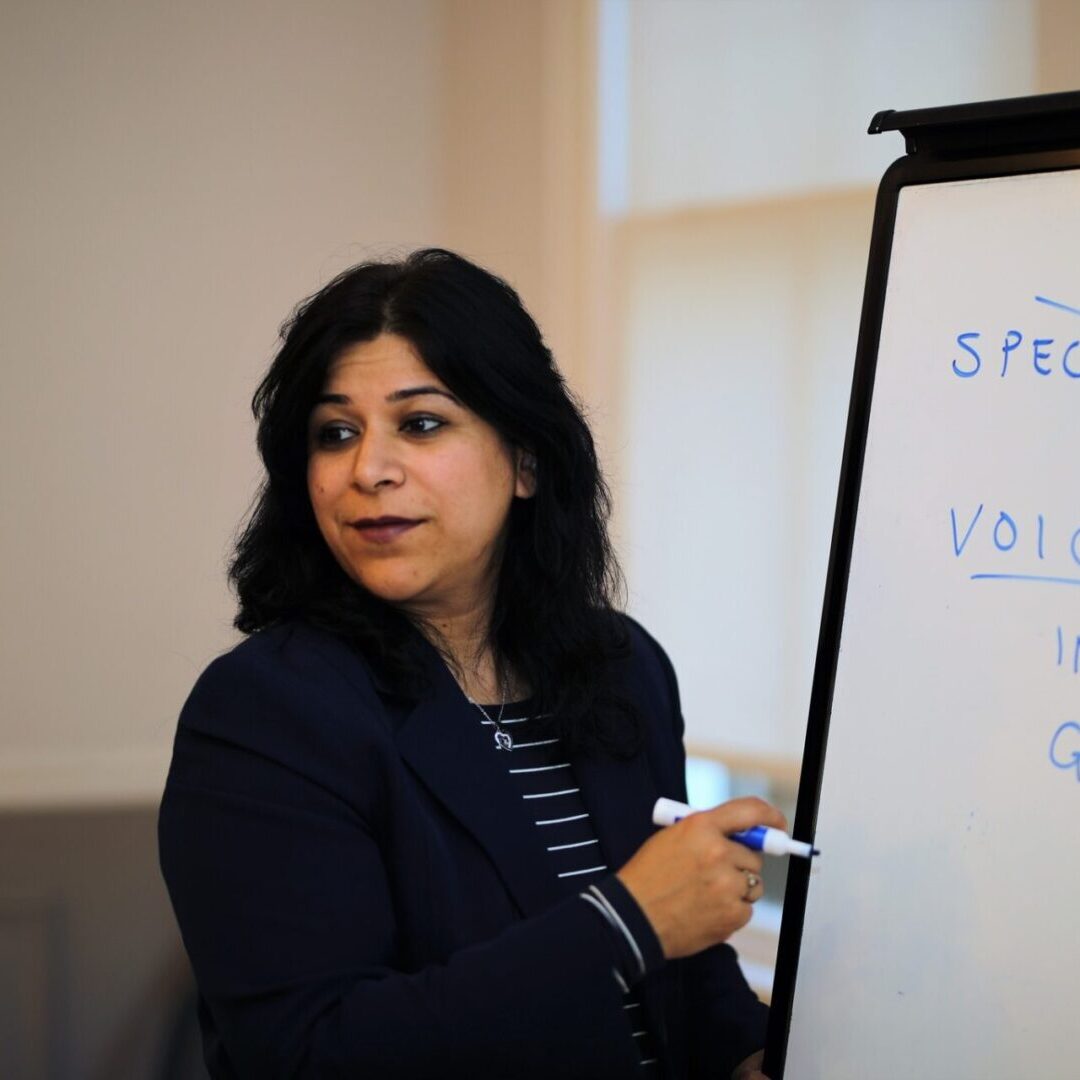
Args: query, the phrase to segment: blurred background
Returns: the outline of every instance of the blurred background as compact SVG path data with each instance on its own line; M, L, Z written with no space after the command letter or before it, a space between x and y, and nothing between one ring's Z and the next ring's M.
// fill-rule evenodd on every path
M794 808L876 184L903 140L864 134L873 112L1080 88L1080 6L1069 0L328 0L187 0L0 0L0 133L5 151L0 219L0 426L3 511L0 624L0 1077L195 1077L203 1075L190 1008L190 977L156 864L155 819L178 711L200 670L237 639L224 572L232 538L260 479L249 401L291 307L349 264L433 244L456 249L511 280L533 312L591 417L618 505L614 531L629 583L629 607L667 647L679 672L689 741L692 799L703 805L750 791ZM764 998L770 994L784 867L771 860L768 895L738 943L747 973Z

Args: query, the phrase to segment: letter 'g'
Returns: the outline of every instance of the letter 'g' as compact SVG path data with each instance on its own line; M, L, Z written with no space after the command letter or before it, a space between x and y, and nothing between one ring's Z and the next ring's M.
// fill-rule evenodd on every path
M1060 725L1055 732L1051 741L1049 754L1052 764L1056 767L1062 769L1076 769L1077 779L1080 780L1080 749L1069 749L1065 746L1067 733L1074 733L1073 745L1080 747L1080 724L1070 721Z

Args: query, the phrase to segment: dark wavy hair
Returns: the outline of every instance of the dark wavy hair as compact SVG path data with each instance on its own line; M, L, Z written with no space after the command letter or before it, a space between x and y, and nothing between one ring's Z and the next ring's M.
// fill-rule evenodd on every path
M489 638L499 662L516 670L536 693L539 712L551 714L547 726L575 750L605 749L623 757L640 746L641 722L632 703L616 694L611 665L628 654L628 637L615 605L623 584L606 529L611 505L590 431L533 319L508 283L450 251L427 248L399 262L366 262L343 272L298 306L281 329L281 347L251 400L258 426L257 445L267 472L229 561L229 578L240 603L234 626L248 634L290 619L301 619L335 634L360 651L394 689L414 695L425 691L417 630L401 612L352 581L333 557L317 526L307 490L308 420L334 361L347 348L390 332L408 340L429 368L467 407L490 424L509 446L524 448L536 458L536 495L512 501Z

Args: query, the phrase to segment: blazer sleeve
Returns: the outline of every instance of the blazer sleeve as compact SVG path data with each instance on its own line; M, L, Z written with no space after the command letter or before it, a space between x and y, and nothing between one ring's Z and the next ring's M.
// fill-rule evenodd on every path
M686 1017L691 1080L728 1080L736 1066L765 1045L768 1009L757 997L747 983L738 964L735 950L724 942L680 961L687 1012ZM643 630L662 668L668 689L676 750L677 776L674 781L675 798L686 802L684 726L677 680L672 664L662 647Z
M234 724L221 728L220 710L243 707L257 730L260 708L279 708L257 681L239 679L227 656L208 667L184 707L159 816L159 846L162 869L203 1000L213 1022L205 1050L215 1077L396 1077L524 1078L633 1076L637 1063L613 969L618 957L612 935L603 932L593 908L576 896L449 957L446 963L409 971L395 969L397 928L392 897L375 831L338 793L292 767Z

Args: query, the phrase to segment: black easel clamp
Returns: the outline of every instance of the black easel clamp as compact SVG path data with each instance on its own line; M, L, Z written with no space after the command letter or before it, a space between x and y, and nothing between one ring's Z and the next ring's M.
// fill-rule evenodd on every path
M907 154L943 159L949 159L1073 148L1080 145L1080 91L1067 92L950 106L901 111L883 110L874 116L867 131L872 134L898 130L904 135Z

